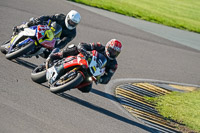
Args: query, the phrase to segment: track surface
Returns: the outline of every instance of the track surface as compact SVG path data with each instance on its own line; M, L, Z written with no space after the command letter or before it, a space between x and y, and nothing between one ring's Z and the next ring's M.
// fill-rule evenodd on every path
M40 85L32 82L30 78L30 74L33 68L44 61L43 59L35 59L35 57L28 59L22 59L10 61L5 59L4 55L0 53L0 130L1 133L8 133L12 132L17 133L36 133L40 132L57 133L64 133L69 132L76 133L80 132L85 133L93 132L98 133L107 132L112 133L133 132L138 133L151 132L151 130L144 125L138 120L129 116L126 112L118 108L112 101L110 94L107 94L103 85L93 86L94 89L88 94L84 94L76 90L71 90L60 96L50 93L46 85ZM71 4L63 0L36 0L32 1L22 0L1 0L0 3L0 42L7 40L10 36L12 27L19 24L23 21L27 20L32 16L37 17L44 14L67 13L73 8L81 13L82 19L77 31L77 37L71 42L77 44L80 42L94 42L98 41L105 43L112 38L117 38L123 42L123 49L121 54L118 59L119 67L113 79L124 78L139 78L163 80L177 82L200 85L200 53L196 50L178 44L145 32L141 31L129 26L114 21Z

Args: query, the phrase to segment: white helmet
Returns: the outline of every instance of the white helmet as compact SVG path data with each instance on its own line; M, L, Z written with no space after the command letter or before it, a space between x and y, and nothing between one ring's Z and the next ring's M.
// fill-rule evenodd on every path
M81 18L80 14L76 11L75 10L71 10L67 15L65 19L65 23L66 27L70 30L74 29L79 23Z

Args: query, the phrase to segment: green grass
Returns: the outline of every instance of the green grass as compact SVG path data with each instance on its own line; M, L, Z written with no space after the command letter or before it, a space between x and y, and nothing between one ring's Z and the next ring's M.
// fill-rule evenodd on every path
M129 16L130 16L153 22L162 24L178 28L200 33L200 0L69 0L76 2L96 7L105 9L110 11L115 12Z
M149 102L150 101L156 103L156 107L160 114L167 118L175 120L183 124L184 124L191 129L195 130L200 132L200 90L198 91L188 92L186 93L174 92L170 94L157 97L152 99L153 98L147 98Z

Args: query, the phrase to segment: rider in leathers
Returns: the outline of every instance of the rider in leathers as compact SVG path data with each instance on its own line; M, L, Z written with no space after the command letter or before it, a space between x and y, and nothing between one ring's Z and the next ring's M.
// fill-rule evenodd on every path
M60 59L71 55L77 55L79 52L84 54L86 51L90 51L95 50L101 53L107 58L107 62L105 68L105 74L99 78L98 83L105 84L107 84L110 80L113 75L117 69L118 65L116 59L116 57L120 54L122 45L121 42L115 39L112 39L104 46L100 43L99 42L95 43L81 43L77 46L76 46L73 44L66 47L61 51L57 50L59 49L54 49L54 51L60 51L58 52L52 52L47 59L46 63L47 62L51 62L56 59ZM91 83L84 86L81 88L77 88L81 91L87 93L85 92L90 92L90 91L92 88L92 83Z
M22 25L17 27L17 29L28 27L35 26L33 25L43 24L49 20L49 18L52 22L54 21L62 27L62 32L60 38L61 39L57 42L55 47L60 49L66 46L69 42L75 38L76 34L76 27L79 23L81 18L80 14L76 11L75 10L71 10L67 15L61 14L57 14L50 16L42 16L31 21L26 23L27 24ZM50 53L49 53L46 51L47 56L44 58L47 58Z

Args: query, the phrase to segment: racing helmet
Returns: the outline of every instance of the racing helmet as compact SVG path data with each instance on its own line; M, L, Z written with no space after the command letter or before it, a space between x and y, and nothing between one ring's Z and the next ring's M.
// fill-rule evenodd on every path
M116 39L112 39L106 44L105 51L106 55L109 59L113 60L114 59L120 54L122 46L121 42Z
M81 18L80 14L76 11L75 10L71 10L67 15L65 19L65 23L66 27L70 30L74 29L79 23L81 19Z

